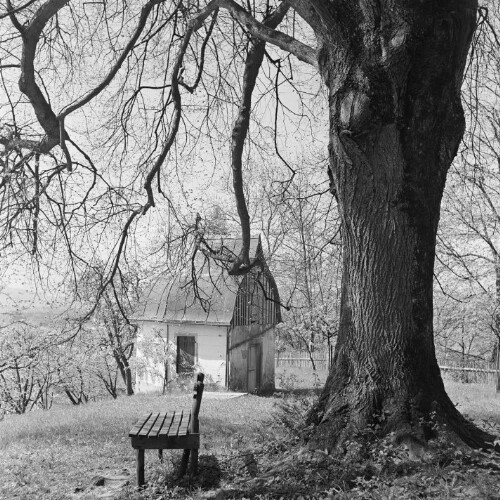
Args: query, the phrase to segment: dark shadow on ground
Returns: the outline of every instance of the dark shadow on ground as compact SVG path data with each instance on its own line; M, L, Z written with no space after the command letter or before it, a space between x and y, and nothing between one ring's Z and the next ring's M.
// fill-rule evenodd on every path
M174 468L168 472L165 478L165 483L168 488L180 487L181 488L199 488L203 490L212 490L218 488L221 482L222 472L218 459L213 455L199 455L198 471L195 476L190 475L189 471L182 477L178 476L180 460L174 461Z
M200 488L205 489L212 489L217 488L220 484L222 474L219 462L217 458L213 455L203 455L199 457L199 462L197 482Z

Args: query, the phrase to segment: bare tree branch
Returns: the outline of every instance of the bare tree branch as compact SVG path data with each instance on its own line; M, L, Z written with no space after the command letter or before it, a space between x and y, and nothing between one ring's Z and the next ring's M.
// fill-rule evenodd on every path
M6 14L0 14L0 20L22 11L31 5L37 1L35 0L30 0L24 4L18 7L14 8L12 7L11 2L10 0L6 0L7 7L8 11Z
M43 29L50 19L70 1L68 0L48 0L38 9L33 18L26 27L22 29L23 47L21 65L21 76L19 80L19 88L28 98L33 107L38 120L47 135L40 143L37 148L39 152L46 153L60 142L60 123L36 82L35 77L34 61L36 53L36 49Z
M242 169L242 160L243 150L249 127L252 100L252 96L265 53L265 41L253 38L251 40L252 45L249 50L246 58L243 79L243 90L239 109L232 133L232 147L231 156L233 176L233 185L237 208L241 224L242 242L242 247L238 257L234 262L229 274L238 274L250 268L249 252L250 246L250 219L245 199ZM277 11L264 22L265 28L275 29L283 19L290 7L284 2Z
M257 21L244 9L232 0L217 0L218 6L228 10L232 15L236 19L246 28L251 35L264 41L272 44L294 55L300 60L318 68L317 55L317 51L309 46L284 33L276 30L271 27Z
M22 34L23 32L23 28L15 15L18 11L19 10L13 8L10 0L6 0L7 8L7 13L1 16L0 19L1 19L5 17L10 17L12 23L17 30Z
M59 121L77 109L85 105L102 92L109 84L113 79L134 47L146 24L149 15L154 6L165 1L163 0L149 0L146 5L143 6L137 27L133 35L127 44L122 53L102 82L85 96L76 102L64 108L58 116Z

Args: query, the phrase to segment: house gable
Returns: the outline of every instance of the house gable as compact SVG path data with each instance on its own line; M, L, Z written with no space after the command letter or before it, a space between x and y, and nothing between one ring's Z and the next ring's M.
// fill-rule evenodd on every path
M241 281L235 303L232 321L232 327L256 324L263 325L273 325L279 322L278 312L279 310L279 298L268 273L264 272L259 267L259 271L253 271L245 275Z
M253 318L260 314L277 314L275 323L280 321L277 288L264 260L260 237L251 239L250 255L256 264L248 274L241 276L232 276L227 273L227 268L217 262L217 255L226 257L238 255L241 239L207 240L216 253L215 260L200 258L195 270L195 278L188 270L182 275L157 277L145 292L133 317L134 320L167 322L172 323L182 322L211 324L229 326L235 320L234 315L236 304L240 312L237 321L242 321L241 316L245 314L244 301L252 294L256 294L261 304L259 309L253 302L253 310L248 312ZM273 300L262 300L266 297Z

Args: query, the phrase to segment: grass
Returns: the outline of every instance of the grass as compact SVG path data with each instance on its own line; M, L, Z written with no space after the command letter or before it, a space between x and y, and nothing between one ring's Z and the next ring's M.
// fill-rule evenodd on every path
M445 379L446 389L451 399L457 406L459 410L473 420L486 420L495 422L500 425L500 393L496 393L494 385L470 384L463 384L458 382Z
M0 484L0 498L11 499L59 499L76 497L75 491L87 488L94 476L133 475L135 470L135 458L128 436L129 429L140 415L148 411L161 411L168 407L189 408L192 399L188 396L137 395L129 398L123 397L116 400L106 400L78 407L62 407L44 412L40 411L18 416L7 416L0 424L0 470L4 471L3 480ZM267 423L270 419L274 403L272 399L248 395L239 398L224 400L213 400L205 398L202 404L202 421L203 439L200 454L209 456L215 453L222 459L230 458L250 446L254 447L264 443L271 437ZM148 451L146 455L146 477L150 480L158 471L157 461L154 452ZM179 452L166 452L166 456L179 455Z
M50 500L100 498L111 490L90 486L96 477L128 477L131 484L115 494L118 499L210 498L280 498L291 498L300 494L305 498L500 498L497 487L500 477L497 471L481 467L476 455L458 454L448 458L445 465L434 463L418 466L402 459L389 443L380 443L377 457L370 461L371 473L355 461L338 463L328 456L308 453L297 454L294 447L299 444L289 433L290 429L270 423L275 420L276 404L283 398L248 395L234 399L220 400L204 398L201 409L202 445L200 452L200 477L192 481L188 477L180 482L175 479L176 461L182 452L166 451L164 465L159 463L154 451L146 451L146 477L149 487L141 493L134 490L135 456L127 436L129 429L139 415L147 411L161 411L168 407L190 407L190 395L142 395L102 401L78 407L60 405L49 411L39 411L19 416L7 416L0 424L0 499L45 499ZM500 428L500 398L490 387L446 381L447 390L462 412L498 432ZM286 389L295 383L295 388L311 387L315 379L303 369L279 370L277 378ZM258 464L260 474L271 468L271 476L253 479L249 461ZM387 471L384 465L389 458L405 473ZM298 424L304 407L299 404L297 414L291 414ZM273 473L274 462L282 464Z

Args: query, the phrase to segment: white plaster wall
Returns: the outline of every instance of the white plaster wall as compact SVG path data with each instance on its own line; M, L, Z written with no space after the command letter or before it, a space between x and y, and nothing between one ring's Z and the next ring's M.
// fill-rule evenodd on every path
M197 353L197 368L205 374L205 383L216 383L223 387L225 387L227 327L222 326L195 324L170 324L147 321L139 322L138 339L136 351L137 361L136 392L148 392L161 390L163 383L163 362L165 357L169 357L169 380L176 377L176 354L177 336L185 336L192 335L196 337ZM157 339L159 333L163 339Z

